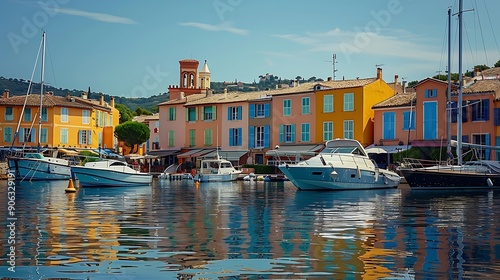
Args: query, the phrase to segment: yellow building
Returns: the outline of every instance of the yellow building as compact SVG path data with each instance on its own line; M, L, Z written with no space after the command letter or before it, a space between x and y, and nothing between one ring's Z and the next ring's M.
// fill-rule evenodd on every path
M87 98L87 93L82 93L82 97L71 96L68 92L67 97L55 96L50 92L43 95L41 118L41 128L39 132L40 100L40 94L34 94L9 97L9 91L5 90L0 102L0 145L5 147L16 146L37 147L39 142L42 147L53 148L96 148L100 146L104 148L114 148L116 144L113 128L119 124L119 111L114 108L114 100L113 96L108 104L101 93L100 100L91 100ZM14 138L20 118L19 135L13 143ZM23 114L22 111L26 100L26 104Z
M374 127L373 119L374 117L372 106L394 95L394 89L382 80L382 71L379 67L376 78L320 82L315 90L316 105L315 109L316 115L316 140L320 142L338 138L357 139L363 146L367 146L373 143Z

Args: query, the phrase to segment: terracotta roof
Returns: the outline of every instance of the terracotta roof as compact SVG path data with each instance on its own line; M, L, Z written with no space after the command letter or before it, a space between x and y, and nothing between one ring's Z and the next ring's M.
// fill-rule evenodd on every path
M44 94L42 101L42 107L53 107L57 106L62 107L72 107L88 109L92 109L94 107L87 102L81 102L80 99L82 98L72 97L74 101L68 100L66 97L56 96L49 94ZM40 106L40 94L31 94L26 97L26 95L22 96L14 96L7 98L0 98L0 105L22 106L26 99L26 106Z
M416 98L416 94L415 92L411 92L409 93L404 93L396 94L393 96L387 99L372 106L372 109L380 108L399 107L415 105Z
M229 92L227 93L214 93L206 97L191 101L191 100L185 104L188 106L206 104L216 104L229 103L247 101L258 97L263 92Z
M190 59L184 59L179 61L184 62L195 62L199 63L199 61L198 60Z
M485 76L495 76L500 75L500 67L496 67L488 69L482 71L480 74L481 76L481 74Z
M203 98L205 98L206 94L205 93L201 94L194 94L184 97L186 98L171 100L158 104L158 106L169 105L183 104L189 102L190 102Z
M500 80L494 79L490 79L492 80L478 80L471 84L466 87L463 88L462 93L465 94L492 93L496 94L495 95L495 99L498 100L500 99ZM453 94L456 95L459 93L455 91Z
M427 81L432 81L436 82L443 83L447 84L447 81L443 81L435 78L429 77L420 81L415 85L412 87L416 87L423 83Z
M135 116L133 119L133 121L139 122L143 123L148 122L159 120L159 115L160 114L156 113L152 115L145 115Z
M315 82L310 82L304 83L294 87L290 87L286 88L260 92L259 96L263 94L272 95L278 95L298 93L305 92L313 92L316 86L320 87L318 90L343 89L359 87L365 86L376 81L376 78L364 78L366 79L342 80L331 81Z

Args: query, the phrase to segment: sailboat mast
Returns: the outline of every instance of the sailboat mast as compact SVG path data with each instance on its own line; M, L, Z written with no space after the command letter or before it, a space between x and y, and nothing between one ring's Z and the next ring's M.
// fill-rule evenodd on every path
M458 14L459 28L459 51L458 49L459 57L458 61L459 65L459 70L458 68L459 73L458 96L458 100L457 125L457 147L458 165L462 165L462 86L463 82L462 71L462 26L463 4L463 0L459 0L459 10Z
M451 102L451 8L449 8L448 11L448 59L447 64L448 62L447 71L447 109L448 107L447 114L447 153L450 152L451 154L451 107L452 109Z
M44 78L45 58L45 49L46 35L45 30L42 35L42 45L41 76L41 80L40 85L41 83L40 98L40 102L38 118L39 119L38 132L38 138L37 151L39 154L40 150L41 135L42 121L42 110L43 106L42 105L44 90Z

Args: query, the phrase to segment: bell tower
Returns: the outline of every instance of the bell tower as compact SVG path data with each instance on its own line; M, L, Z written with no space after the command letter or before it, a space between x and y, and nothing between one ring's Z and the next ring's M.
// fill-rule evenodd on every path
M211 74L207 64L207 60L205 60L204 64L200 72L199 71L200 87L201 89L205 89L210 88L210 80Z

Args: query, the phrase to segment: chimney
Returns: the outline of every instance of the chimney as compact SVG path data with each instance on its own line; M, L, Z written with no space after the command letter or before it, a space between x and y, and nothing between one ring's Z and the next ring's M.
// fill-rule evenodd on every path
M377 79L382 79L382 68L377 68Z
M71 95L70 92L67 92L66 99L69 100L71 99Z
M473 77L476 77L480 75L480 73L479 68L474 68L474 71L473 75L474 73Z
M403 93L406 93L406 83L407 83L404 79L402 83Z
M7 89L5 89L3 94L3 98L9 98L9 90Z
M115 100L114 96L111 96L110 99L110 107L114 108L115 104Z
M180 93L180 98L181 100L185 98L185 94L182 90Z
M212 96L212 90L208 88L206 90L206 97Z
M100 95L99 105L103 106L104 104L104 96L101 92Z
M327 77L327 81L332 81L332 77Z
M396 86L398 83L398 77L400 76L396 75L394 77L394 82Z
M279 89L279 85L277 83L275 89Z
M227 95L228 91L227 88L224 88L224 98L227 99Z

